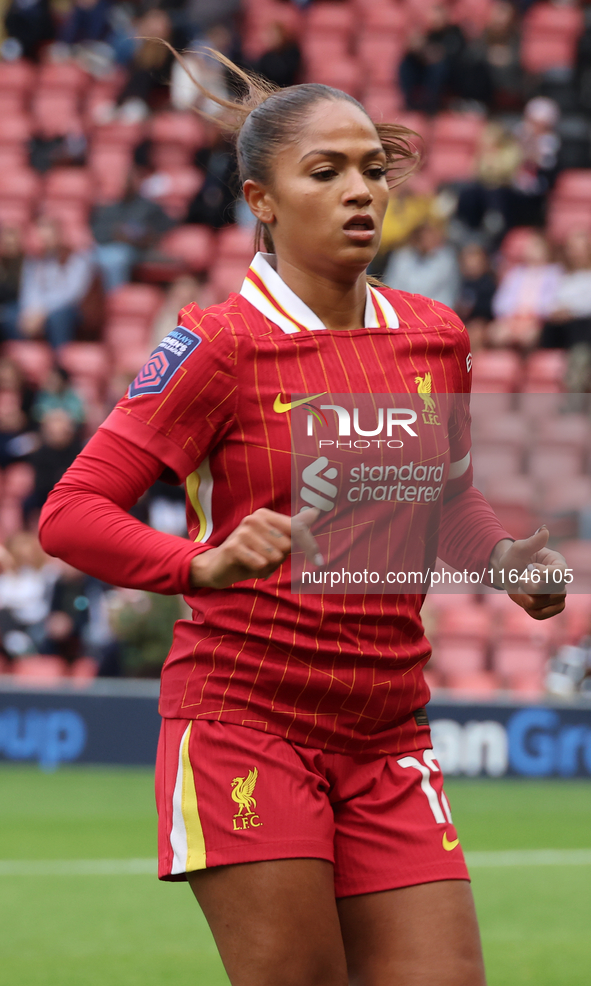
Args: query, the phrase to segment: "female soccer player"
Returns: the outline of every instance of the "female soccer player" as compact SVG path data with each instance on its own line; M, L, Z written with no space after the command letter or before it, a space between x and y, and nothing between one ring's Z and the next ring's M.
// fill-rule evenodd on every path
M267 253L256 255L239 294L204 312L191 304L50 497L42 516L41 535L45 550L108 582L167 593L185 593L193 619L179 621L162 677L162 731L157 764L160 878L188 880L209 922L233 986L419 986L481 986L485 979L468 875L431 745L425 704L430 696L421 671L431 652L419 616L423 595L292 593L290 579L292 536L290 420L300 402L293 394L324 395L417 393L417 378L436 396L469 391L470 373L467 332L451 309L428 299L367 284L366 269L377 250L388 197L387 175L411 157L403 128L373 124L360 104L342 92L312 83L274 92L245 76L246 100L229 108L240 118L237 149L245 199L264 230ZM468 558L497 575L501 568L561 566L561 557L546 549L547 530L513 543L472 483L467 435L445 422L445 494L430 505L398 502L391 507L392 538L440 516L439 554L461 569ZM160 476L186 484L190 541L154 532L125 513L142 493ZM320 566L326 518L316 510L298 516L298 537ZM534 618L545 619L564 608L562 594L515 597Z

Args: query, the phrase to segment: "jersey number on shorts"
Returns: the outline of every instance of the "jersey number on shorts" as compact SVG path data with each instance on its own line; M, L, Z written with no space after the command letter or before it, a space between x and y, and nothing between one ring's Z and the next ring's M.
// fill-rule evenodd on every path
M423 764L415 756L408 756L396 761L402 768L415 768L421 775L421 788L426 797L433 815L436 822L453 824L449 803L442 789L441 796L441 805L437 793L431 785L431 771L438 774L440 770L434 757L433 750L424 750L423 755Z

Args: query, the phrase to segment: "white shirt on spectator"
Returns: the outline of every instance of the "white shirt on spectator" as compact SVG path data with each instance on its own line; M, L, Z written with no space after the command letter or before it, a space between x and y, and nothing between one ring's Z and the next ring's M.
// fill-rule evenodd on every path
M574 318L591 317L591 268L564 273L560 279L554 301L554 310L566 309L571 312Z
M28 258L23 264L19 302L21 310L31 310L49 313L70 305L75 305L83 299L87 292L91 282L93 273L93 262L90 252L71 252L62 265L56 257Z
M458 296L460 281L458 265L454 249L448 245L443 245L431 252L423 254L411 246L401 248L393 252L388 261L383 277L384 283L392 288L426 296L453 308Z

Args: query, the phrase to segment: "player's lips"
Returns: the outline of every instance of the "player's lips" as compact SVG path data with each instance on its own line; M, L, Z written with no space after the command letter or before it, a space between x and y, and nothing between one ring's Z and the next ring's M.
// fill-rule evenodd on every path
M343 231L348 238L359 244L365 244L371 242L375 235L375 224L371 215L367 214L357 214L349 219L343 226Z

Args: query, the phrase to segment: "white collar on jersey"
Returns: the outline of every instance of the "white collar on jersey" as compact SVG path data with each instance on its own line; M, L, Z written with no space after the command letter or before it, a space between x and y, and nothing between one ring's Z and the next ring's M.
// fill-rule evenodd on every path
M255 255L239 293L264 315L279 326L286 333L295 333L303 329L314 330L326 330L325 326L314 312L288 287L275 270L276 258L274 254L264 254L260 252ZM387 327L393 329L399 328L399 320L392 306L383 294L368 284L367 288L364 327Z

